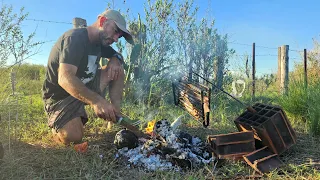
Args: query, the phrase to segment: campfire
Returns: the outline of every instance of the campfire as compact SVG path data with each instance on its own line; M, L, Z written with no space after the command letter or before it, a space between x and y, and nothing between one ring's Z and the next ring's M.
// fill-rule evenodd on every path
M121 135L129 133L131 138L130 143L122 143L126 146L118 146L118 151L115 157L125 157L129 162L128 167L140 167L150 171L159 170L178 170L188 168L200 167L213 161L212 154L208 150L208 146L198 137L193 136L185 132L179 130L174 124L170 124L168 120L164 119L163 120L150 122L145 130L151 135L151 139L132 139L132 134L126 130L122 130L118 132L115 138L115 144L120 144L126 140L127 137Z

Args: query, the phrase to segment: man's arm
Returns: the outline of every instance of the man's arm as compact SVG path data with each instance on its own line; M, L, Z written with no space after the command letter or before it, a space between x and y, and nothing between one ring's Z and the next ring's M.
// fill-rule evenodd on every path
M75 66L70 64L63 63L60 63L59 67L58 78L58 84L64 89L72 96L90 105L96 104L102 97L98 94L92 91L86 87L83 83L76 75L77 69L79 69Z
M116 59L114 59L120 62L120 66L122 64L124 64L124 62L122 54L121 54L116 51L110 46L102 46L101 49L101 54L102 52L101 56L108 59L109 62L112 58L112 57L116 57Z
M98 117L116 122L115 111L116 113L116 111L113 105L107 102L103 97L87 88L83 83L77 76L76 78L77 67L73 65L64 63L60 63L58 74L58 84L63 88L72 96L92 106L94 110Z

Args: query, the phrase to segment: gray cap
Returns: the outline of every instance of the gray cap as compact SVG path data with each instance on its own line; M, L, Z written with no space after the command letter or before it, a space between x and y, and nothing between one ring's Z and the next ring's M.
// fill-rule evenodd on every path
M121 29L124 33L124 35L123 35L127 42L131 43L129 44L134 44L133 39L131 34L128 29L127 31L126 24L126 22L123 16L118 11L114 10L106 10L99 15L99 16L103 16L114 21L119 29Z

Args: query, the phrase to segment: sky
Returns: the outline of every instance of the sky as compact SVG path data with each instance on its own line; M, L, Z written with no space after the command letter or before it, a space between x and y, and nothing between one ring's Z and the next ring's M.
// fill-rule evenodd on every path
M229 60L231 65L230 70L238 71L238 66L243 64L243 55L252 55L252 43L256 44L256 69L257 75L267 73L273 73L277 71L277 59L278 47L284 45L289 45L289 69L292 70L294 63L302 61L300 51L304 49L311 50L313 46L313 38L319 39L320 29L320 23L318 23L320 15L320 1L316 0L240 0L194 0L194 4L200 7L196 18L200 21L201 18L213 18L215 21L215 26L220 34L228 34L230 42L228 46L236 51L236 55ZM41 48L39 53L31 58L27 62L34 64L41 64L46 65L51 48L56 40L66 31L72 28L72 19L75 17L80 17L87 20L88 25L92 24L96 19L98 14L102 12L107 6L107 2L114 3L115 9L121 9L125 10L130 7L130 17L138 17L138 13L144 16L144 3L147 1L131 0L125 0L125 5L122 1L93 0L89 1L79 0L56 0L52 1L38 0L2 0L1 7L3 3L12 5L16 13L21 7L25 7L25 11L29 13L28 19L23 24L23 29L26 34L36 31L35 41L47 41ZM55 22L67 22L65 23L53 23Z

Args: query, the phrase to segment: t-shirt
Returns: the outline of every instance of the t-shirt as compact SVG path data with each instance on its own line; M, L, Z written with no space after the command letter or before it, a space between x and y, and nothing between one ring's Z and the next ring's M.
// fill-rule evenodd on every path
M58 40L53 47L50 53L48 61L46 74L46 78L43 85L42 91L44 100L50 99L52 101L57 101L63 99L69 95L58 83L58 72L59 64L62 63L70 64L76 66L77 68L76 76L85 84L89 83L93 79L98 68L100 66L99 63L101 57L109 58L113 56L116 52L111 46L106 47L99 44L93 44L89 42L88 32L86 28L75 28L77 29L72 29L64 33Z

